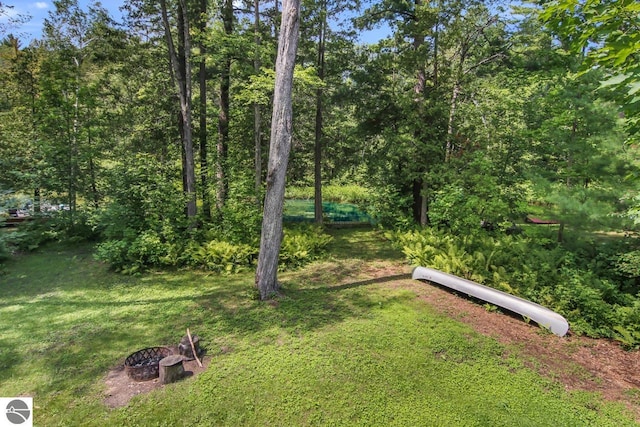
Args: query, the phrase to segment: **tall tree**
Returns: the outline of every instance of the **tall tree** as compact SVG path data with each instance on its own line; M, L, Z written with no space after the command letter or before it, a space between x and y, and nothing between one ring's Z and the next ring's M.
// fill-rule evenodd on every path
M191 41L190 26L186 0L180 0L178 4L176 18L179 42L177 48L172 33L167 8L166 0L160 2L166 42L168 47L174 81L177 88L177 95L180 105L180 125L183 148L183 176L184 190L187 196L186 213L188 218L195 218L197 211L196 203L195 170L192 123L192 95L191 72Z
M207 136L207 86L206 45L204 41L207 21L207 0L200 0L199 5L198 28L199 33L198 46L200 56L198 73L199 95L199 134L200 170L203 216L207 219L211 219L211 208L208 188L209 184L209 177Z
M582 65L585 72L594 67L601 67L609 71L609 77L603 80L602 86L614 88L620 103L624 106L630 133L637 136L640 132L640 62L638 55L640 48L640 6L636 0L603 0L577 1L556 1L544 2L544 10L541 16L543 21L561 37L566 44L576 52L588 52Z
M0 42L0 138L3 142L0 146L0 168L5 171L0 178L0 193L33 190L34 208L36 212L40 212L40 194L43 175L42 171L46 169L40 143L38 128L38 110L37 106L39 71L45 50L34 45L22 50L19 39L11 35Z
M278 261L282 238L283 228L282 219L287 168L292 136L292 100L293 76L299 37L300 15L300 0L284 0L282 6L282 19L279 33L278 52L276 63L276 75L271 126L271 140L267 173L265 198L260 248L255 281L262 300L268 299L280 289L277 281Z
M319 87L316 92L316 109L314 139L314 210L315 222L319 224L323 223L322 198L322 154L323 132L323 88ZM328 21L327 0L320 0L320 16L318 28L318 36L317 59L316 64L318 76L323 81L325 77L325 58L326 40Z
M227 169L227 163L229 144L230 99L230 95L232 55L229 45L224 51L223 62L220 75L219 98L218 134L216 175L217 173L217 206L218 210L222 210L228 194L229 188ZM226 43L229 43L233 33L233 21L234 17L232 0L223 0L221 12Z
M255 178L254 190L255 192L257 205L261 207L262 179L262 118L261 107L258 102L253 102L254 122L254 156ZM254 62L254 71L257 76L260 72L261 65L260 52L261 41L260 26L260 0L254 0L254 41L255 45Z
M61 0L54 2L56 8L45 21L44 44L48 54L43 62L40 83L41 95L38 99L42 113L39 122L40 131L47 135L44 150L51 166L49 170L49 183L57 182L56 191L65 188L66 201L69 206L69 224L74 226L79 200L90 200L95 208L99 199L97 182L99 165L95 158L100 156L101 148L96 137L96 123L105 110L97 109L100 101L96 95L104 75L105 60L111 53L110 43L118 41L109 37L113 29L112 21L105 9L96 4L89 7L87 12L81 9L76 0Z

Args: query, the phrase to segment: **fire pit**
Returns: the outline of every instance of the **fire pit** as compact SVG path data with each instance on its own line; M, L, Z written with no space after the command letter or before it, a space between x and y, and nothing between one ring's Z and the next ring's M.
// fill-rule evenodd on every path
M172 355L172 351L166 347L153 347L140 350L128 356L124 361L125 370L130 378L136 381L144 381L156 378L159 376L159 362L165 357Z

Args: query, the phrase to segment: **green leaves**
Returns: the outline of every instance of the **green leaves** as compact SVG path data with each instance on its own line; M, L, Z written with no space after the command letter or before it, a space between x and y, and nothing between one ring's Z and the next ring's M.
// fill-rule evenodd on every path
M520 295L559 312L568 318L574 333L598 337L616 337L629 345L638 345L637 336L640 332L640 297L623 292L623 284L614 282L609 276L614 266L596 262L609 257L606 247L592 249L595 253L589 258L584 247L573 251L552 244L536 236L520 238L506 236L466 235L457 237L430 229L424 229L419 231L389 233L390 237L396 246L400 247L411 265L426 266L475 281L513 294ZM637 276L638 268L634 263L638 257L638 251L620 257L616 268L624 273Z
M332 240L332 237L324 233L320 227L314 226L309 227L289 229L285 231L285 234L280 252L281 268L295 268L307 263L317 258L321 255Z
M622 83L626 82L631 76L630 74L617 74L603 81L601 81L600 88L602 88L619 85Z
M594 0L583 2L565 0L548 2L541 16L543 21L559 35L570 40L575 52L587 51L583 65L584 71L598 66L608 70L615 76L602 83L603 87L614 89L620 102L625 107L630 133L634 135L640 132L637 119L640 112L637 98L633 97L640 84L640 66L635 56L640 50L640 8L636 0Z

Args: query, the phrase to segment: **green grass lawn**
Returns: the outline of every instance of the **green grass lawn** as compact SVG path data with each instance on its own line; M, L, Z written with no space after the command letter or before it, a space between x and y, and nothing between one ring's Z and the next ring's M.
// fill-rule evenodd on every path
M582 392L567 393L561 385L540 377L494 340L479 335L465 325L438 314L409 291L391 285L393 281L410 279L369 280L372 268L398 265L402 260L376 233L364 230L337 230L328 259L280 276L285 292L275 305L252 300L253 274L225 276L189 271L152 273L137 277L116 275L92 260L90 246L66 247L56 246L10 261L0 282L0 397L34 396L35 425L157 426L229 425L282 426L321 425L476 426L612 426L637 425L621 405L603 402L598 396ZM199 335L212 360L207 372L134 399L125 407L111 410L103 404L105 375L130 353L144 347L178 342L188 327Z

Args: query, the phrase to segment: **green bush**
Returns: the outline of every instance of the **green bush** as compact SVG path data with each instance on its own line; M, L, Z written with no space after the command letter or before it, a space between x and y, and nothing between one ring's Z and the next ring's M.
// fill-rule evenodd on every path
M139 153L132 156L129 162L117 166L107 172L109 201L96 215L95 224L106 224L101 230L102 236L110 240L115 239L122 239L133 240L131 233L138 234L151 230L157 233L163 234L168 222L175 229L185 230L189 227L184 216L185 197L181 190L173 184L180 178L179 171L158 161L154 156Z
M231 199L227 201L220 214L219 222L213 224L211 228L206 234L212 238L207 240L221 239L235 243L243 243L255 246L259 244L262 220L262 212L253 199L245 198L243 199Z
M17 250L20 245L20 242L28 235L24 232L16 231L8 231L0 230L0 263L9 259L14 251Z
M109 240L98 244L96 248L95 259L108 263L112 269L125 273L134 273L142 271L152 267L159 267L175 265L177 261L175 256L172 256L174 251L174 247L171 243L164 241L163 237L157 233L152 231L145 231L132 239L126 238ZM130 236L130 233L126 232L124 233Z
M94 259L108 263L111 268L116 271L121 271L130 265L130 261L128 255L128 250L130 243L125 240L108 240L97 245Z
M633 304L626 306L617 306L615 318L618 320L618 324L614 328L614 337L623 344L624 348L638 350L640 347L640 294L638 294Z
M387 186L378 188L372 192L369 200L365 206L365 211L373 220L377 224L384 227L405 230L413 227L414 223L413 219L409 213L412 201L411 196L406 196L402 195L391 186Z

